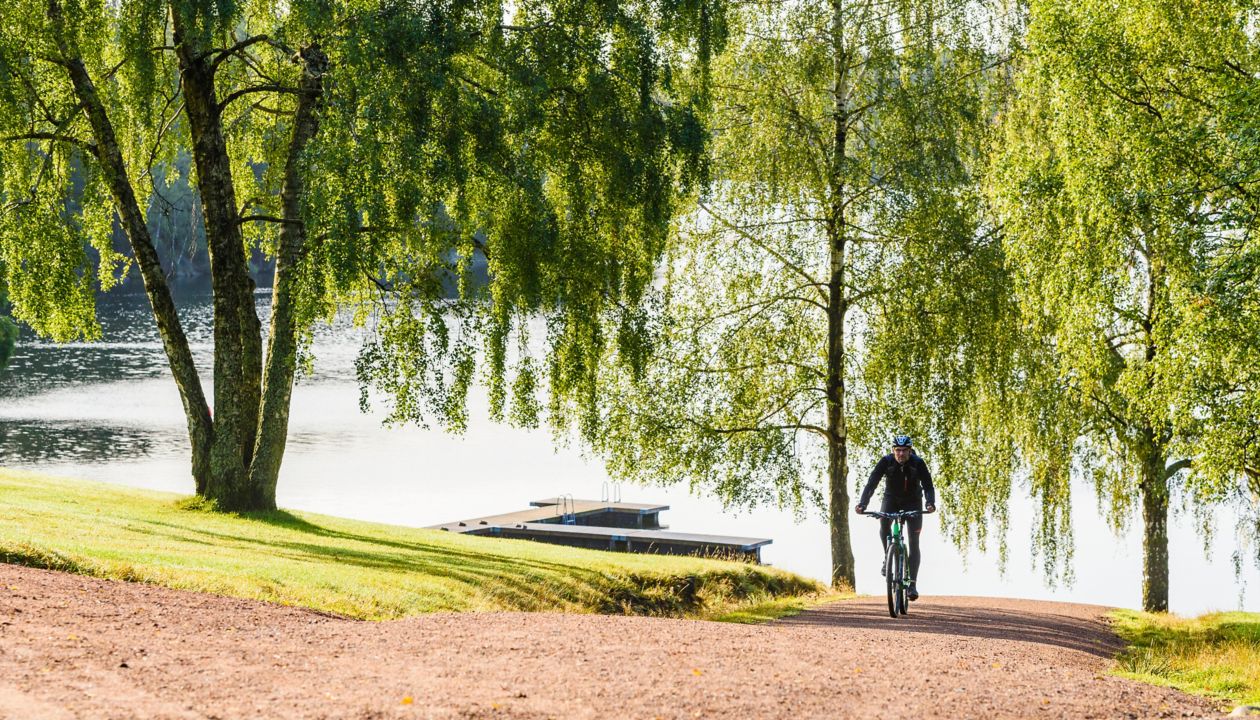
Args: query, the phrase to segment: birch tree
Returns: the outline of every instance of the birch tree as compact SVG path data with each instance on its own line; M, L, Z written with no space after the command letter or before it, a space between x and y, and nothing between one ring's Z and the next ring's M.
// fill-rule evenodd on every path
M588 230L584 223L618 223L631 232L666 211L670 178L662 167L691 121L682 109L665 117L650 97L665 97L666 74L656 61L655 39L705 26L710 9L702 3L617 9L584 2L516 3L509 14L501 2L272 2L176 0L27 0L5 4L0 24L0 174L4 183L0 249L16 317L55 339L95 338L94 292L112 287L129 265L109 249L108 230L117 215L142 276L187 419L196 491L226 510L273 509L297 356L312 323L344 304L366 307L383 287L432 306L440 272L461 273L479 232L498 277L523 293L544 283L531 237L552 223L543 241L554 246ZM213 398L207 398L159 264L144 210L155 166L170 167L180 149L190 154L210 253L214 322ZM245 257L258 246L277 258L266 352ZM608 200L573 208L577 223L555 223L585 190L588 170L616 165L635 183ZM586 142L592 134L610 137L637 125L650 125L659 143L608 146ZM63 207L72 167L82 164L87 179L79 212Z
M1169 504L1178 497L1205 513L1225 500L1241 501L1254 522L1258 496L1256 407L1260 364L1255 348L1258 289L1254 279L1260 146L1256 143L1259 52L1254 6L1239 2L1062 2L1031 2L1029 34L1014 99L1003 118L1004 133L995 152L992 192L1005 224L1006 245L1027 331L1041 349L1041 365L1061 388L1059 400L1026 404L1022 418L1034 418L1051 432L1024 435L1022 447L1063 478L1074 467L1088 472L1117 527L1139 506L1143 532L1143 607L1156 612L1169 609Z
M959 379L949 404L906 394L907 407L888 401L915 376L940 375L953 361L971 356L971 330L988 336L1010 308L1001 301L1002 263L997 238L983 220L976 179L990 72L1003 61L983 36L996 17L978 2L834 2L825 3L752 3L742 7L733 25L730 46L713 69L713 189L700 195L679 231L656 313L653 353L642 376L611 380L602 433L594 444L616 475L652 482L686 482L735 505L821 506L830 526L832 583L852 587L856 579L849 529L851 473L856 449L883 449L893 430L937 428L944 420L927 418L934 406L957 425L985 384L978 374ZM948 433L923 433L922 446L942 448L943 505L962 495L965 447L947 455Z

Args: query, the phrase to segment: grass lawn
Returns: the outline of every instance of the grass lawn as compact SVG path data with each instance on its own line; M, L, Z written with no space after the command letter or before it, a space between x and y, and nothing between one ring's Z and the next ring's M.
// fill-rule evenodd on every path
M1191 619L1119 609L1111 614L1115 631L1131 646L1118 657L1118 674L1138 680L1177 688L1184 691L1226 701L1235 705L1245 704L1260 705L1260 613L1233 612L1217 613Z
M0 469L0 561L306 607L363 619L382 620L435 611L515 610L618 613L746 620L740 611L759 617L822 595L826 588L812 580L764 566L676 556L609 553L524 541L483 538L286 511L237 515L208 512L180 496Z

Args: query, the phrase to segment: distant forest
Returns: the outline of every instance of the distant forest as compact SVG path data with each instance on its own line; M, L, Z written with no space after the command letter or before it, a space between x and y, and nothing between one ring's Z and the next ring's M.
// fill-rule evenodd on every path
M190 183L191 156L181 151L172 165L156 165L152 172L152 189L147 208L148 227L154 241L165 274L172 285L188 288L210 285L210 262L207 249L204 216L199 196ZM274 259L260 248L253 247L248 260L250 273L259 287L270 287L274 275ZM133 258L131 246L116 217L113 229L112 244L114 251ZM482 286L488 282L487 261L479 251L473 258L474 285ZM123 291L140 291L142 287L141 275L130 268L122 285ZM447 274L442 279L446 296L452 298L458 295L455 278ZM75 196L70 201L71 210L77 210L78 192L83 186L80 173L76 173ZM261 175L262 166L255 170Z

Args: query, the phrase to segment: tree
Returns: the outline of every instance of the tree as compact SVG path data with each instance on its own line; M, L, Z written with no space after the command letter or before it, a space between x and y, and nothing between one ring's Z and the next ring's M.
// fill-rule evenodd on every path
M990 17L980 4L927 2L834 2L822 4L756 3L743 6L733 21L730 47L714 66L712 191L701 194L681 228L648 326L656 330L641 374L610 374L599 434L592 441L616 475L647 482L688 482L738 506L769 502L800 508L809 501L824 506L831 530L832 584L852 587L856 581L849 529L849 467L856 447L882 447L894 428L922 429L962 423L987 385L973 357L971 332L994 338L1005 311L1000 286L983 281L1002 274L1000 244L983 222L976 179L989 71L1002 61L986 48L975 27ZM944 493L962 497L968 452L943 432L923 434L924 446L940 449ZM931 387L935 399L911 398L910 408L889 401L916 376L939 380L963 361L977 371Z
M449 257L470 258L476 230L501 281L498 295L540 293L538 242L556 247L599 223L633 233L668 209L669 179L662 171L671 133L693 124L687 111L663 112L655 101L669 76L655 61L656 30L643 19L660 16L680 36L707 25L705 3L617 8L581 2L520 3L507 23L501 3L319 2L202 2L198 0L28 0L6 6L0 36L0 130L5 202L0 244L16 314L38 331L60 339L96 336L92 292L109 288L126 268L104 239L115 211L132 247L185 409L196 489L224 509L272 509L287 429L289 402L298 353L312 323L345 302L367 307L379 287L396 292L405 306L436 307L435 272ZM145 179L159 166L171 167L180 149L190 153L210 255L214 321L213 420L143 213ZM277 257L268 345L265 357L246 253L259 245ZM610 201L588 201L585 172L612 168L633 182ZM87 178L80 212L66 212L63 200L72 162L84 162ZM606 147L591 142L592 136L614 137L650 125L655 143ZM93 269L84 243L95 245L102 261ZM550 250L550 260L576 260Z
M8 304L4 287L0 283L0 369L4 368L11 358L13 350L17 340L18 332L17 328L8 315ZM4 273L0 273L1 278Z
M1048 473L1066 477L1074 465L1090 473L1118 526L1139 500L1144 531L1143 606L1152 611L1168 610L1168 519L1170 500L1179 493L1202 509L1229 498L1259 498L1255 413L1260 365L1254 344L1259 291L1245 273L1255 270L1260 146L1255 142L1258 51L1250 3L1217 1L1189 4L1158 0L1131 2L1043 0L1030 4L1030 27L1015 94L1003 118L1004 133L993 155L992 194L1004 223L1006 252L1015 275L1026 331L1039 350L1027 375L1062 385L1062 397L1025 403L1020 422L1052 428L1048 434L1025 433L1021 443Z

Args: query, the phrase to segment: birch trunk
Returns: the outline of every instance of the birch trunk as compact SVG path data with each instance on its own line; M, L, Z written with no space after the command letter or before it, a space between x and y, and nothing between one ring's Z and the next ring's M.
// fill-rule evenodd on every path
M254 284L248 273L231 168L216 92L212 57L189 32L179 10L172 12L187 120L192 138L198 188L203 205L212 279L214 324L214 396L215 430L210 459L210 478L205 495L225 510L252 510L255 499L248 470L254 447L261 392L261 334L253 296Z
M828 338L826 378L829 504L829 521L832 557L832 586L850 589L855 588L856 576L850 537L847 452L847 430L845 414L845 321L847 310L845 281L846 265L846 238L844 157L846 150L848 121L847 110L847 59L843 33L844 25L842 0L832 0L833 81L833 144L829 160L827 233L829 246L830 268L828 283Z
M277 480L286 443L290 404L297 359L297 329L295 321L295 301L296 269L306 251L307 236L301 213L301 200L304 188L301 166L304 151L318 131L323 92L322 77L329 63L317 44L300 51L303 73L286 164L282 193L283 221L280 231L280 248L276 263L271 319L259 427L250 473L258 507L274 508Z
M68 44L62 26L62 10L58 1L52 0L48 6L48 15L56 27L59 51L79 101L83 106L95 139L95 156L107 181L124 232L132 248L153 313L173 377L177 386L186 418L192 453L192 470L197 494L205 493L210 477L210 454L213 441L213 425L195 364L144 216L138 204L112 122L81 58Z

